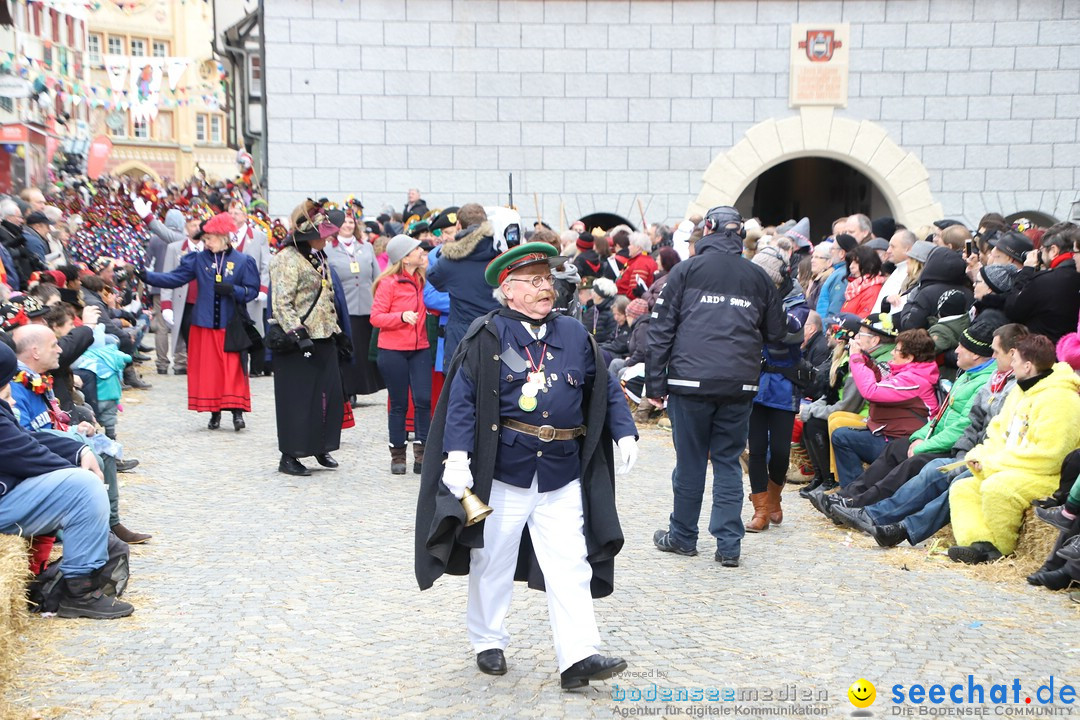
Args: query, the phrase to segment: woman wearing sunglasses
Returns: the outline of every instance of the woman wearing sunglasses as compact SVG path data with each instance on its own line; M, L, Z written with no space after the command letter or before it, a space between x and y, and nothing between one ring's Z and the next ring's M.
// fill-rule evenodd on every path
M389 266L375 281L371 323L380 329L378 341L378 367L387 385L390 403L388 422L392 474L406 474L406 417L410 392L414 408L414 473L420 474L430 419L430 404L433 361L426 329L426 308L423 298L427 255L419 240L405 235L397 235L388 243Z
M286 474L304 476L312 474L298 459L312 455L322 467L335 468L339 465L329 452L339 449L344 410L344 398L339 361L339 344L348 343L348 308L341 291L341 285L324 252L327 240L340 232L319 204L308 199L294 210L290 219L291 233L271 261L272 320L293 340L294 346L274 353L273 362L278 441L281 458L278 470Z

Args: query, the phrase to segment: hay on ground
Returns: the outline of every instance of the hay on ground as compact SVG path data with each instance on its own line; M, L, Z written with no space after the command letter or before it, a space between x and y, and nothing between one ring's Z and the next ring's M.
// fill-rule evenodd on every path
M4 690L10 688L22 650L21 638L28 622L26 600L26 586L29 579L28 546L24 538L0 534L0 718L14 711L6 705Z

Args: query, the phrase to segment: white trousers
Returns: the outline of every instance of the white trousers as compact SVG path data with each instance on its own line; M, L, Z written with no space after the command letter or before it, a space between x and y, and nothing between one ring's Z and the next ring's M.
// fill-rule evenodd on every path
M544 576L550 621L560 672L581 660L597 653L600 642L590 588L592 570L587 560L580 482L576 480L555 491L539 494L535 476L532 485L526 489L493 480L489 504L494 509L484 522L484 548L471 550L467 620L468 635L476 653L495 648L505 649L511 638L505 627L505 618L511 602L514 576L523 527L527 522L536 556Z

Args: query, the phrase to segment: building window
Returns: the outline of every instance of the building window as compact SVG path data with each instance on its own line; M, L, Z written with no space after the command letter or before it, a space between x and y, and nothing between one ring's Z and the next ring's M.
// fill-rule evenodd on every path
M10 98L0 98L0 110L3 110L7 112L14 112L14 100Z
M127 137L127 130L126 123L118 123L114 125L108 125L109 135L113 137L122 138Z
M249 95L255 97L261 97L261 76L262 72L261 65L261 57L257 55L249 55L248 59L249 81L248 85L249 89Z
M195 131L196 135L196 141L202 143L207 142L207 115L201 113L196 115L196 127Z
M148 120L133 120L132 124L133 130L132 136L138 139L150 139L150 124Z
M154 40L152 44L152 53L153 57L161 58L168 57L169 53L169 46L168 41Z
M210 115L210 141L214 144L222 144L222 116L218 115Z
M113 55L124 55L124 38L120 36L109 35L107 43L108 54Z
M173 131L173 112L159 111L155 123L157 132L156 135L158 141L163 142L171 142L174 140Z
M134 57L139 57L146 56L146 39L132 38L130 42L130 54Z
M59 15L56 9L51 8L49 11L50 27L52 40L55 44L60 42L60 26Z
M93 66L101 65L101 48L102 36L98 34L90 34L88 37L88 43L89 63Z

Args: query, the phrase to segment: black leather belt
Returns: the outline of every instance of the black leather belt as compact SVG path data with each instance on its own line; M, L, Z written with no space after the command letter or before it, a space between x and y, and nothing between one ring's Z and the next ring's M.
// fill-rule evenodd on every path
M536 426L510 419L502 419L502 427L539 438L543 442L550 442L554 440L569 440L585 435L587 429L584 425L568 429L558 429L550 425Z

